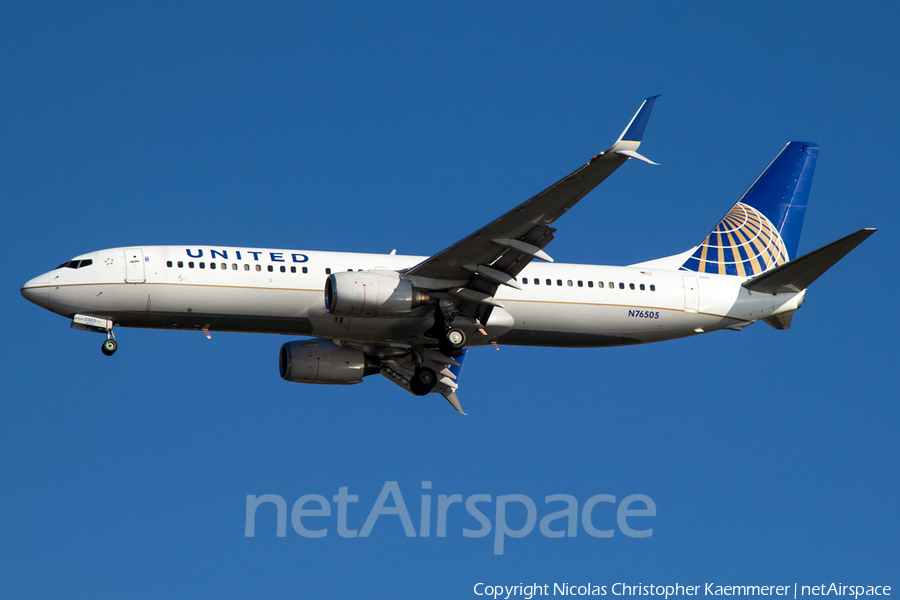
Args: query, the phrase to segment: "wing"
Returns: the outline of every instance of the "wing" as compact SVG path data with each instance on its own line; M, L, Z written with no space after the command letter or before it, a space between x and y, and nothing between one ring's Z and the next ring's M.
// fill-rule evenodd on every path
M543 250L553 239L555 230L551 225L631 157L656 165L637 152L656 96L646 99L614 145L572 173L492 222L453 245L408 270L407 274L419 288L447 291L458 300L457 307L461 315L478 319L482 323L486 323L493 306L499 305L492 298L501 284L521 289L515 278L533 258L553 262Z

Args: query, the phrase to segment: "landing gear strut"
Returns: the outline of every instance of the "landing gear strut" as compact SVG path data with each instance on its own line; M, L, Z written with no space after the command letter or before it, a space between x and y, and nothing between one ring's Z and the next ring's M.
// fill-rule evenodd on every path
M111 329L107 333L107 340L104 341L101 347L102 353L106 356L112 356L116 352L117 348L117 343Z

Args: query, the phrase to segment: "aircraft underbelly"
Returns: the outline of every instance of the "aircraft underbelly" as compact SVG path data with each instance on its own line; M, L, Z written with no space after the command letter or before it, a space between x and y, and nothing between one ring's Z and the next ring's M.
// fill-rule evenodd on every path
M597 347L627 345L687 337L699 333L698 328L708 331L721 328L723 320L720 316L686 311L682 308L638 307L573 303L549 306L544 303L516 303L507 303L507 309L515 318L515 325L512 331L500 337L498 341L503 344L572 347Z
M330 338L348 339L379 342L405 342L420 335L430 322L427 318L416 316L393 318L364 318L336 317L323 310L321 316L312 316L311 321L315 335Z
M199 329L207 327L212 330L227 331L296 334L310 334L314 330L308 318L309 306L321 301L321 293L297 290L178 285L145 283L141 284L116 283L103 285L84 285L62 286L51 292L52 311L71 318L76 313L112 319L118 326L150 328Z

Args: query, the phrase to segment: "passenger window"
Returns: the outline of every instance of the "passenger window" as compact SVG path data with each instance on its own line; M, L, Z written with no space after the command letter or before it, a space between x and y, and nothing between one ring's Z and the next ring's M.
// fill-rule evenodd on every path
M604 282L600 281L599 283L598 281L598 288L604 288Z
M238 265L235 263L233 263L232 266L232 270L238 270Z
M609 289L614 289L615 287L615 283L613 282L609 282L608 285Z
M256 271L258 272L262 270L261 267L261 265L257 264L255 266Z
M166 265L170 268L173 267L173 262L171 261L167 261Z
M582 280L578 280L577 283L578 287L583 287L583 282Z
M639 288L640 288L641 291L645 291L645 284L640 284Z
M194 262L192 261L191 260L188 264L189 268L194 268Z
M571 280L567 280L567 286L572 287L573 285L573 281Z
M216 269L216 263L210 263L210 269ZM202 262L201 265L202 267Z
M205 262L200 262L199 264L199 268L201 269L205 269Z
M330 268L326 268L325 271L325 273L330 275L331 274L331 270Z
M183 268L184 265L183 261L178 261L177 264L178 268Z
M635 290L635 285L634 283L630 283L629 286L631 290Z
M220 265L222 270L227 270L227 264L225 263L221 263L221 265Z
M528 278L524 278L523 276L523 281L522 279L523 284L528 284Z
M302 272L303 274L307 274L308 272L308 268L304 266L303 268L302 266Z
M540 285L540 280L538 278L534 278L534 285Z
M619 285L619 289L625 290L625 286L623 282L620 282Z
M268 272L273 272L274 270L273 265L268 265L267 268Z
M594 285L593 281L588 281L588 287L593 289Z
M653 284L651 284L650 287L650 291L656 291L656 286Z
M281 267L280 265L280 272L285 273L286 271L286 267L282 265Z
M560 279L557 280L557 285L560 286L562 286L562 280Z
M296 273L296 266L291 266L290 270L292 274L293 273Z
M244 269L245 271L249 271L250 269L250 265L248 264L244 264Z
M548 279L545 280L546 285L550 286L551 284L552 286L552 280L548 278Z

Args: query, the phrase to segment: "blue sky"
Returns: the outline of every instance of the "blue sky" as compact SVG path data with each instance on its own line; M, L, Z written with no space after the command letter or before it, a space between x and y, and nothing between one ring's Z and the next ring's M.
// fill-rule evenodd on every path
M898 533L897 281L891 266L897 253L897 110L900 7L895 3L603 3L429 4L160 3L7 3L0 7L0 197L4 209L0 435L0 585L10 597L158 598L284 595L296 597L473 597L474 583L768 583L897 585ZM628 163L561 221L550 252L558 261L626 264L679 252L699 242L787 141L801 139L822 145L799 251L807 252L864 226L882 229L814 285L787 333L764 326L642 347L584 350L503 347L470 352L459 392L469 417L460 417L440 397L414 398L380 377L349 387L304 386L279 380L276 359L283 337L120 330L116 357L101 356L99 335L72 330L64 320L24 301L20 284L79 253L107 247L180 243L433 254L570 172L614 141L644 97L661 93L640 151L662 166ZM359 530L386 481L397 481L417 528L423 481L432 481L431 495L527 494L546 515L545 496L648 495L657 506L651 538L611 537L545 538L536 530L493 555L494 536L467 539L460 531L479 525L463 512L451 513L446 536L405 538L398 516L382 516L368 538L339 538L334 517L317 520L330 530L324 538L275 537L274 508L260 508L255 538L244 537L246 496L278 493L290 504L305 494L335 495L342 486L360 497L347 519ZM598 524L615 524L614 509L602 504L594 514ZM514 528L524 523L525 509L513 505L507 519Z

